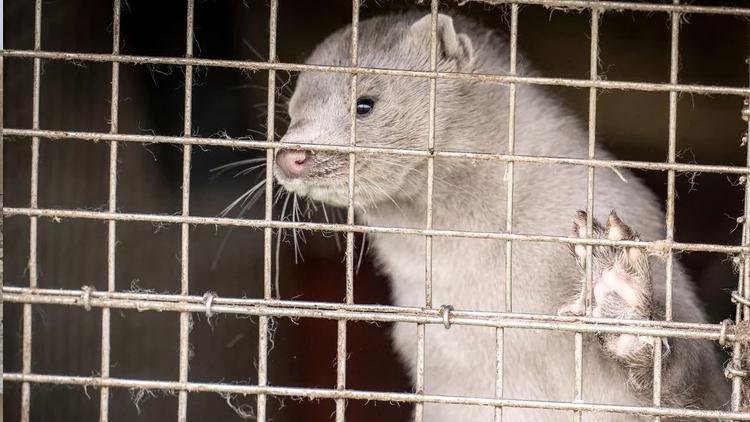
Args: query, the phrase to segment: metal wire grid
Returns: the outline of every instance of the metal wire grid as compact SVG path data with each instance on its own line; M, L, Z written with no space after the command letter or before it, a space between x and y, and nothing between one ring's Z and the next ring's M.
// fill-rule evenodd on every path
M670 416L699 417L750 420L750 414L739 412L742 384L741 345L728 325L676 323L672 321L672 275L674 251L698 251L733 254L740 265L738 288L737 320L750 321L750 307L742 304L750 297L750 224L750 189L747 183L750 167L685 164L675 162L677 94L684 93L750 96L750 88L678 84L680 18L684 14L716 14L750 16L749 9L682 5L676 0L670 5L581 0L555 0L483 1L491 3L510 3L510 71L508 75L482 75L439 72L436 67L438 0L431 1L430 71L359 68L357 55L359 0L352 0L351 66L324 66L278 63L276 53L277 0L270 1L268 62L246 62L192 58L194 0L187 0L186 57L152 57L120 55L120 0L113 0L113 54L41 52L41 0L35 0L34 51L4 50L2 56L34 59L32 129L3 128L2 135L30 136L32 154L30 207L2 209L5 216L24 215L30 218L29 288L3 287L3 301L23 303L23 372L4 374L4 380L22 383L21 421L29 421L31 383L49 383L100 387L100 421L108 421L109 388L131 388L178 391L178 421L186 421L188 392L236 393L257 395L257 420L266 421L266 395L335 399L337 422L345 419L346 399L415 402L417 422L423 420L423 403L454 403L495 407L495 419L502 422L504 406L573 411L574 420L580 421L583 412L635 413L654 416L654 420ZM512 241L560 242L586 245L589 262L593 245L615 245L668 250L666 321L632 321L512 313ZM666 239L652 242L615 241L512 233L513 171L515 161L588 166L587 233L592 233L594 169L600 167L668 171ZM731 412L661 407L661 347L654 347L653 406L627 406L583 402L583 333L617 333L667 337L733 342L734 357L729 373L734 374ZM350 141L348 147L274 143L275 70L337 72L351 74ZM349 158L347 224L331 224L273 221L272 216L272 164L276 148L296 148L347 153ZM268 116L266 141L201 138L191 136L192 66L205 66L268 70ZM191 145L207 145L262 149L267 150L265 219L261 220L197 217L189 213ZM271 293L271 230L282 228L346 232L346 291L344 303L305 302L273 300ZM264 299L219 298L211 294L200 297L189 295L189 226L199 224L254 227L264 229ZM506 241L506 312L455 311L447 304L435 310L432 301L432 238L436 236L496 239ZM435 157L471 158L506 162L507 198L506 233L432 229L432 195ZM357 78L360 73L430 78L429 131L425 150L357 147L355 108ZM508 154L465 153L434 151L437 79L475 80L509 84ZM589 88L588 158L578 159L514 155L516 83ZM354 223L353 205L356 153L375 153L428 158L427 208L424 229L362 226ZM516 65L519 3L591 10L591 51L589 80L517 76ZM353 303L353 236L354 232L423 235L425 239L425 308L357 305ZM614 89L669 92L669 148L666 162L642 162L595 159L596 103L598 89ZM489 326L496 328L496 394L494 398L424 395L424 360L425 324ZM111 62L112 67L111 124L109 133L67 132L39 129L40 66L42 60L73 60ZM669 13L671 17L670 83L666 84L634 82L604 81L598 78L599 16L611 9ZM81 291L37 289L37 221L39 217L108 220L108 291L99 293L84 285ZM504 328L548 329L575 333L575 388L572 402L503 399ZM675 175L679 170L741 175L746 188L742 246L674 242L674 215ZM414 393L372 392L346 389L346 321L414 322L417 326L417 379ZM38 208L39 139L110 141L109 196L107 212ZM101 377L34 374L31 367L31 304L54 304L102 308ZM258 385L190 383L188 373L189 328L191 313L257 315L259 319ZM296 388L267 385L268 323L273 316L337 319L337 389ZM116 379L109 376L111 308L180 312L179 381ZM185 69L184 136L180 137L118 134L119 63L184 65ZM118 141L183 144L182 212L180 216L117 213L117 163ZM146 221L181 225L181 287L179 295L116 292L114 274L117 221ZM587 262L586 309L591 307L591 268Z

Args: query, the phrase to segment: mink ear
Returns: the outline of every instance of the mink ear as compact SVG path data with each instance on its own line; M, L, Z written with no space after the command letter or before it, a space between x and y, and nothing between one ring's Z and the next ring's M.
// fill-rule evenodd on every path
M456 33L452 17L444 14L438 14L437 21L438 59L455 60L458 64L459 68L465 67L471 63L473 58L473 48L470 39L466 34L460 33ZM430 13L415 22L410 28L413 35L422 39L426 39L429 43L432 25L432 17Z

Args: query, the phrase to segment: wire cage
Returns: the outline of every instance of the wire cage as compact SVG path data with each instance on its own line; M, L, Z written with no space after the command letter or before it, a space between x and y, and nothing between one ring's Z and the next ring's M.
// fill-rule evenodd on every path
M3 206L3 217L28 220L25 285L12 280L3 287L3 303L20 306L21 342L5 348L6 355L20 352L21 367L2 374L6 385L20 385L20 421L32 421L32 408L46 404L32 399L33 388L43 385L77 386L97 392L99 421L114 419L110 406L114 390L131 390L141 395L159 392L176 396L176 416L179 421L191 420L188 402L201 393L217 393L242 417L270 420L271 398L312 399L332 401L336 421L348 418L347 403L355 401L413 404L417 421L422 420L425 402L493 407L496 421L504 420L503 409L516 407L566 411L577 421L586 413L632 413L660 419L672 417L750 420L750 414L742 408L747 366L742 357L747 344L736 327L742 321L750 321L750 229L749 147L745 165L685 163L678 159L678 99L680 95L743 98L744 107L737 111L746 122L744 144L750 134L750 85L682 84L679 77L681 27L686 18L723 15L749 19L750 7L706 6L689 4L579 0L484 1L507 7L511 67L508 75L442 72L436 67L438 0L429 3L432 15L430 71L359 67L358 62L358 27L361 5L359 0L351 2L351 66L315 65L279 61L278 0L268 0L267 60L203 58L195 54L196 0L187 0L182 53L174 56L123 54L121 37L122 1L111 2L111 52L52 52L42 47L42 25L45 2L34 1L33 47L1 51L6 73L11 59L32 62L31 128L2 126L4 139L19 138L30 151L30 172L9 183L28 185L28 206ZM474 238L505 242L508 263L514 242L546 242L581 245L611 245L666 250L667 275L666 318L662 321L633 321L512 313L512 265L506 265L506 313L461 309L432 301L432 241L437 238ZM628 169L666 174L666 238L652 241L618 241L514 232L512 215L514 163L581 166L588 169L587 212L592 216L594 169ZM348 146L278 143L277 127L279 75L290 72L330 72L351 75L351 104L355 104L358 75L378 75L424 79L430 82L430 128L424 149L383 148L356 145L356 111L352 105ZM732 383L731 404L725 411L661 406L661 348L654 347L653 399L651 405L631 406L586 402L583 385L584 333L614 333L714 341L732 350L725 370ZM439 79L469 80L509 85L508 152L497 154L435 150L436 85ZM283 220L274 213L273 159L281 148L348 154L348 202L343 223ZM434 228L433 219L434 160L439 158L480 160L507 163L507 218L497 232ZM581 89L587 92L589 157L581 158L515 155L515 87L524 84ZM357 223L354 204L355 162L360 154L415 157L427 160L427 208L423 228L379 227ZM425 394L424 385L426 325L493 327L496 331L497 394L492 398ZM575 337L575 395L565 402L508 398L503 396L503 338L505 328L565 331ZM357 258L356 235L372 233L421 236L425 239L425 298L423 307L364 304L355 302ZM191 212L191 190L195 150L214 147L258 151L266 160L262 218L204 216ZM274 295L274 237L279 230L300 230L341 234L345 240L345 287L342 301L280 299ZM588 78L523 76L516 72L520 8L529 6L578 11L590 18ZM668 94L667 157L659 161L598 159L595 155L599 94L612 91ZM267 73L265 134L259 139L196 136L193 117L196 73L204 69ZM195 227L257 229L262 235L262 294L256 298L221 295L209 289L196 293L191 272L192 233ZM599 69L601 17L622 11L665 16L669 23L669 79L663 82L608 80ZM417 376L412 392L354 388L347 381L348 335L352 322L413 324L417 342ZM45 129L40 123L43 67L58 62L109 66L110 78L108 130L90 131ZM697 173L738 178L743 192L743 216L737 220L741 233L740 245L675 240L675 207L678 176ZM736 306L734 321L705 324L672 321L672 265L676 253L701 252L731 256L740 273L731 297ZM107 200L105 208L40 206L40 145L75 141L107 146ZM275 320L315 319L336 322L334 387L297 387L269 383L269 359ZM96 221L106 223L106 246L97 257L106 260L106 282L98 287L84 281L79 289L47 287L39 284L40 224L68 220ZM208 322L221 315L257 318L257 370L252 383L195 381L191 375L193 319L204 316ZM113 319L116 311L179 314L177 378L113 375ZM183 123L178 135L122 133L119 126L122 103L120 71L127 66L170 66L182 69ZM35 310L53 305L83 309L88 321L100 314L99 365L93 376L46 372L32 365L37 348ZM179 227L178 292L167 293L136 289L126 290L117 284L119 229L129 223ZM180 206L176 213L122 211L120 155L129 144L181 147L179 166ZM254 397L253 405L233 405L236 396ZM736 42L745 55L750 44Z

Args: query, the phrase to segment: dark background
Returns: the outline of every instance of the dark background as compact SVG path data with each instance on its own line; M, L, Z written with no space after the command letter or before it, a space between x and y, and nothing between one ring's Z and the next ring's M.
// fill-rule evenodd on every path
M190 289L197 296L211 289L223 297L262 297L262 231L201 226L191 228ZM193 133L199 136L264 137L267 73L196 67L193 103ZM109 132L111 64L43 61L40 128ZM607 12L601 17L601 73L609 80L668 82L670 20L665 13ZM42 140L40 150L39 207L106 210L108 191L108 143ZM748 86L748 21L740 18L696 15L686 17L680 37L680 83ZM86 284L106 291L106 222L39 219L39 287L77 289ZM33 373L91 375L100 371L101 311L73 307L33 306ZM597 139L623 159L665 161L667 152L668 93L600 92ZM178 314L112 310L112 377L178 380ZM590 13L523 6L519 16L519 48L544 76L588 79ZM679 162L744 165L745 149L739 143L747 124L740 119L741 97L680 95L678 107ZM183 123L183 69L178 66L120 65L120 133L181 135ZM677 179L676 236L679 241L738 245L741 235L735 219L742 214L742 191L735 176L680 174ZM118 211L179 214L182 150L178 146L119 143ZM274 345L269 357L269 381L274 385L335 388L335 321L275 319ZM196 315L190 338L193 350L189 379L201 382L257 383L257 319L217 316L210 327L203 315ZM268 5L263 1L196 1L194 56L254 61L267 56ZM118 222L117 227L116 281L118 290L142 289L178 293L180 226ZM302 249L304 260L296 263L289 238L282 242L280 261L281 296L286 299L341 301L344 295L344 256L332 237L308 234ZM44 0L42 50L111 53L112 2L100 0ZM121 53L134 55L179 56L185 54L185 1L127 0L122 7ZM347 386L358 389L411 392L412 387L390 345L388 324L349 323ZM299 63L326 34L351 21L350 1L279 1L278 60ZM263 152L194 147L193 153L191 214L213 216L259 180L260 172L236 178L231 172L214 179L210 169L235 160L260 156ZM694 253L681 255L714 322L732 315L729 292L737 284L730 260L725 255ZM36 421L90 421L98 419L99 390L64 386L32 385L32 419ZM4 125L9 128L31 128L32 60L4 59ZM157 393L134 404L135 391L111 389L111 421L168 421L176 418L177 395ZM4 138L5 206L24 207L29 205L30 138ZM28 217L5 218L5 284L28 286ZM33 49L33 1L5 0L5 48ZM303 401L269 399L268 408L273 421L330 420L335 408L332 400ZM354 282L356 303L389 303L387 282L365 257ZM5 372L21 372L21 304L5 303ZM218 394L189 394L188 415L193 422L240 419ZM348 421L407 420L412 406L352 401L347 406ZM457 5L444 3L443 7L474 16L501 33L508 33L508 6ZM588 89L549 88L585 121L588 108ZM4 417L9 421L19 420L20 383L5 383ZM408 7L408 3L367 0L360 11L362 18ZM656 193L666 196L666 173L637 172ZM290 85L277 93L280 103L293 85L294 75L278 72ZM263 218L262 201L245 214L247 218ZM232 404L254 404L253 397L235 397ZM282 111L276 123L279 136L285 131ZM747 6L749 2L724 2L719 4Z

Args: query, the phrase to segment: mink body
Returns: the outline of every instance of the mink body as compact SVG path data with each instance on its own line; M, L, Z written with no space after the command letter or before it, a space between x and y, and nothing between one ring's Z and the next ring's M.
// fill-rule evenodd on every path
M581 285L581 271L566 246L555 243L514 241L512 248L512 308L505 308L505 241L435 236L432 242L432 306L451 304L455 309L553 314L571 311ZM503 162L439 157L434 159L433 228L440 229L505 232L508 169ZM435 150L442 151L508 153L509 86L503 84L441 79L436 84ZM358 219L369 226L425 228L428 163L424 158L358 153L356 162L355 205ZM574 398L574 334L544 330L505 329L502 392L505 398L571 402ZM496 397L496 329L486 327L427 325L424 381L426 394ZM424 149L429 138L429 79L362 74L358 76L357 97L372 100L372 111L356 121L356 143L361 146ZM513 171L512 232L569 236L575 211L586 207L587 167L516 162ZM350 74L301 72L289 106L291 125L281 142L348 145L350 137ZM520 84L516 87L515 154L586 158L588 149L586 127L542 87ZM721 408L730 397L715 346L708 342L672 339L664 356L662 405ZM359 29L359 67L430 70L430 17L415 12L362 20ZM602 340L593 335L585 335L583 359L584 402L647 405L651 402L651 383L647 374L652 370L644 353L632 353L633 358L613 356L609 342L629 343L616 338ZM440 15L438 21L438 70L443 72L509 74L509 52L505 39L465 17ZM665 217L659 199L626 169L618 176L611 169L595 170L594 211L599 216L613 209L647 240L664 239ZM375 261L390 280L393 302L399 306L425 306L425 237L375 233L371 237ZM347 206L348 154L308 153L293 178L276 168L276 178L287 190L336 206ZM648 290L640 291L648 300L646 312L630 313L633 304L601 310L646 318L663 318L665 303L665 263L650 259ZM705 317L682 265L674 262L674 321L705 322ZM426 422L493 421L494 408L426 403L423 411ZM314 50L307 63L350 66L350 27L334 32ZM393 344L412 376L416 377L417 329L414 324L398 323L393 330ZM571 412L507 407L503 410L506 421L569 421ZM650 420L631 414L585 413L584 421L623 421ZM534 75L523 57L518 57L518 74ZM611 159L611 155L597 146L596 159ZM632 347L646 347L643 342L634 342Z

